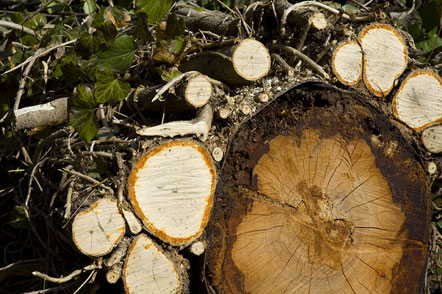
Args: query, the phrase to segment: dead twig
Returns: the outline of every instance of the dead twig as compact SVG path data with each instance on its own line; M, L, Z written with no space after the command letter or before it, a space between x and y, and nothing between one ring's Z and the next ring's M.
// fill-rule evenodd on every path
M58 278L49 276L49 275L36 271L32 272L32 275L46 280L53 283L57 283L60 284L65 283L71 280L77 276L85 272L94 270L100 267L94 263L93 263L81 269L78 269L63 277L63 276Z
M75 176L79 177L93 184L101 187L107 190L112 194L113 194L113 189L105 185L101 182L81 173L74 170L66 169L67 168L62 168L61 171L64 172L68 173Z
M42 37L42 36L33 30L29 28L19 24L17 24L13 22L8 21L0 20L0 26L16 30L21 31L30 35L31 35L41 41Z

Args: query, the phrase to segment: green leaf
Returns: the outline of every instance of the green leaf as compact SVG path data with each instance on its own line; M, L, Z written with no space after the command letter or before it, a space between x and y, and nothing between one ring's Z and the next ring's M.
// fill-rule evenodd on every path
M26 217L26 210L25 206L15 206L13 211L8 221L8 224L14 228L19 229L29 229L29 223Z
M103 34L99 31L94 32L96 33L91 34L84 32L81 33L79 42L81 46L85 48L89 51L92 52L96 52L105 41Z
M180 75L181 73L176 67L168 68L164 65L163 65L159 67L158 66L157 71L160 75L163 81L168 82L172 80L174 78Z
M437 27L436 27L428 33L428 39L425 40L420 42L416 43L416 47L424 51L425 52L429 52L435 48L442 46L442 38L437 36Z
M127 71L131 67L136 48L136 44L132 37L126 35L122 35L116 39L109 48L103 51L99 51L97 55L102 59L98 67L102 70L111 69L115 71L123 73Z
M182 37L178 37L170 42L169 50L171 54L177 55L183 50L185 43L186 43L184 38Z
M89 14L90 14L94 13L96 8L95 4L95 0L85 0L83 5L83 9L84 13Z
M423 6L419 13L421 17L422 23L424 27L427 31L431 30L434 28L439 26L441 17L441 9L439 4L435 1L431 1Z
M359 11L360 11L359 8L358 8L354 6L349 4L346 4L342 6L343 11L344 10Z
M103 33L106 43L109 44L114 40L117 34L117 30L111 21L107 20L102 24L102 25L99 30Z
M416 24L413 24L407 27L408 34L409 33L410 33L415 41L416 43L418 39L422 37L424 33L422 28L421 26Z
M138 8L137 12L144 12L148 15L149 19L148 18L149 23L157 23L167 12L170 8L171 6L174 2L174 0L137 0L136 3L136 7Z
M95 87L96 99L97 103L105 103L113 100L122 101L128 94L130 90L130 84L117 78L115 73L111 71L107 70L108 71L98 72L97 75L97 82L95 83Z
M183 37L184 35L185 27L184 20L180 18L181 19L177 18L177 17L175 13L173 13L168 16L166 27L166 40L168 40L169 41L178 37Z
M84 84L80 84L75 88L74 92L74 96L68 99L68 109L69 125L73 127L78 132L80 137L87 142L91 140L98 132L98 120L95 114L94 110L97 104L91 87Z
M118 6L113 6L115 7L107 7L105 10L105 18L113 23L117 30L118 29L122 27L126 27L131 18L129 14L126 9L117 7Z
M134 35L137 40L142 43L145 43L153 41L153 38L149 30L148 23L148 17L146 13L142 12L138 13L137 14L137 22Z

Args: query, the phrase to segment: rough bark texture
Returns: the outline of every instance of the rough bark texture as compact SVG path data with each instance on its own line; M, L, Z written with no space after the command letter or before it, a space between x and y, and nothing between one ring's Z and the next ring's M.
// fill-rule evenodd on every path
M219 293L336 293L418 293L422 289L426 262L430 212L426 174L420 163L415 160L412 150L408 148L399 132L386 120L357 97L348 95L327 87L317 87L311 85L287 93L242 125L232 141L222 172L222 185L217 191L218 199L209 228L208 246L205 259L208 283ZM282 111L288 109L288 113L282 116Z

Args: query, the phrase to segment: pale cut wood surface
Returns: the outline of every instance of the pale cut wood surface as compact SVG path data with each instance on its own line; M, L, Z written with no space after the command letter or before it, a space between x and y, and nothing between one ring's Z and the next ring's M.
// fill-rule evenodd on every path
M252 81L256 80L262 77L267 74L270 68L270 56L266 47L262 43L252 39L244 39L238 46L235 50L232 56L233 65L238 75L247 80Z
M143 222L152 233L164 241L177 245L189 243L201 234L207 223L213 203L213 195L216 183L215 168L210 155L205 148L194 142L177 140L160 145L142 156L138 161L129 178L129 187L130 199L136 212Z
M185 92L185 98L188 103L196 108L204 106L209 100L212 94L212 86L210 81L205 77L201 75L197 75L196 77L190 78L187 82Z
M365 84L370 91L377 96L384 96L388 94L393 87L395 79L399 77L406 68L408 55L408 51L404 41L397 31L389 25L385 24L373 24L364 28L359 35L359 42L364 53L364 71L363 76Z
M395 95L393 101L393 110L396 117L412 128L418 131L423 129L428 126L442 120L442 82L440 77L433 72L426 70L418 70L411 73L403 82L400 88Z
M136 237L130 247L123 270L123 280L126 293L131 294L145 293L154 294L180 294L182 285L180 277L174 264L154 242L144 234L141 234Z
M400 230L406 218L398 205L394 203L387 181L376 166L375 158L366 142L361 139L346 140L339 135L321 140L319 131L308 129L303 131L301 140L290 136L279 136L270 141L270 150L260 158L253 172L258 182L258 194L249 211L238 226L232 252L233 262L244 276L244 291L248 293L328 293L352 294L357 293L390 293L394 267L402 258L405 233ZM251 192L244 191L245 197Z
M332 59L332 67L335 74L339 81L344 84L349 85L353 85L359 82L362 76L362 52L360 46L356 42L352 41L353 42L345 42L339 45L335 50Z
M433 153L442 153L442 125L440 124L425 129L422 133L422 140L424 145L427 150Z
M72 234L74 243L83 254L91 256L101 256L110 252L118 243L125 234L125 222L117 207L117 201L109 198L103 198L92 205L86 210L75 216L72 225Z

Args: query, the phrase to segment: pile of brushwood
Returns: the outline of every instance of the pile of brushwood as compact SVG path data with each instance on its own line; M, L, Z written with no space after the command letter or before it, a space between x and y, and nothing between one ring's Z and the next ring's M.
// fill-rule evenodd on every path
M141 0L133 1L65 0L23 1L7 0L0 6L0 233L0 293L10 293L258 293L440 293L442 274L442 54L440 1L434 0L416 7L416 3L352 0L345 4L315 1L207 1Z

